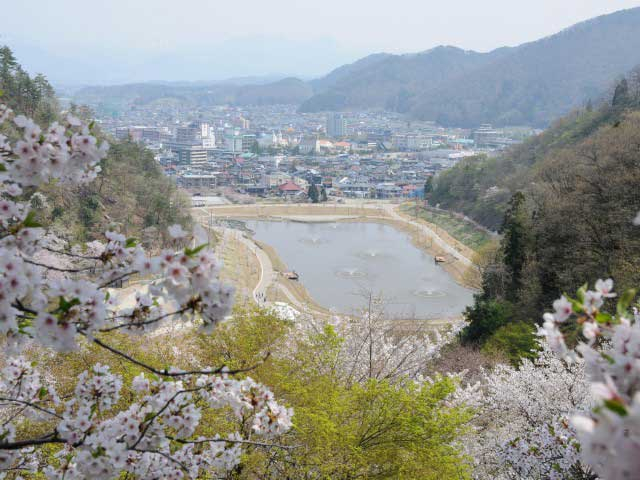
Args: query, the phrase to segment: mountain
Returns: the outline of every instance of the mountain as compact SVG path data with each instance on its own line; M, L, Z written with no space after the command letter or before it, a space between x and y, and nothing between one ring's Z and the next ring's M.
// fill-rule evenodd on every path
M440 47L417 54L407 55L379 54L335 70L325 77L312 82L316 94L301 105L300 110L304 112L357 109L387 109L408 114L413 118L436 121L445 126L474 126L484 122L502 125L519 125L547 126L549 122L591 99L598 99L619 75L624 74L640 62L640 7L599 17L573 26L555 35L512 48L502 48L486 53L466 51L453 47Z
M611 96L595 108L576 109L564 117L554 121L548 129L507 150L498 156L485 157L479 156L466 159L436 176L428 199L431 204L463 213L492 230L499 230L510 198L518 191L533 195L541 190L545 184L564 182L563 189L573 182L571 170L575 165L598 161L597 155L589 149L591 140L605 130L610 133L633 116L635 126L640 118L640 65L619 82ZM629 158L624 160L630 171L640 168L637 156L629 153ZM620 147L614 142L604 143L601 148L612 152ZM610 176L608 171L602 169L592 183ZM635 196L630 208L640 209L640 196ZM633 150L635 143L619 146ZM626 209L628 205L619 205L618 209ZM589 183L587 175L580 179ZM562 170L562 177L556 176Z
M307 83L299 79L290 77L279 81L262 85L243 85L235 90L233 103L237 105L263 105L286 104L300 104L310 97L313 93L312 87Z
M542 133L500 157L466 159L435 177L427 198L430 203L459 210L491 226L501 225L502 240L498 250L487 249L481 257L482 289L465 313L469 325L462 333L463 340L491 351L505 352L514 363L530 352L535 342L533 333L542 321L540 313L566 292L575 292L585 283L592 285L599 278L612 278L619 292L636 287L640 282L640 237L633 221L640 209L640 162L637 157L640 137L640 69L617 84L611 103L595 108L575 110ZM568 335L569 343L579 339Z
M369 55L350 64L343 65L335 69L325 76L319 79L315 79L310 82L316 92L324 91L340 82L340 80L347 78L352 75L358 74L365 69L394 56L387 53L378 53Z
M428 91L446 84L451 79L473 71L505 55L509 49L500 49L487 54L483 54L448 46L442 46L421 53L400 55L378 54L332 72L326 77L313 83L317 93L301 105L301 111L339 110L350 109L383 109L407 113L411 108L417 92Z
M290 77L273 82L265 83L245 84L241 82L232 82L200 84L170 83L142 83L107 86L94 86L81 88L73 94L73 101L83 104L112 111L118 111L134 103L138 105L145 105L158 100L174 100L193 105L205 105L226 104L242 106L251 105L300 104L313 95L313 90L311 85L299 79Z

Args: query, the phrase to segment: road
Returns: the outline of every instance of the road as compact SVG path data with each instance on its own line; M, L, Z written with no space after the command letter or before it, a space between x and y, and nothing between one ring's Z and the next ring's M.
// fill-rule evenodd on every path
M279 289L287 299L287 302L299 310L318 315L323 314L312 309L307 305L299 301L287 286L278 281L278 272L274 269L272 261L266 252L251 239L247 237L244 233L237 230L224 227L213 227L213 229L218 231L227 238L232 237L245 245L247 249L255 255L260 265L260 278L252 293L254 301L260 306L268 306L274 304L267 299L267 292L272 285Z

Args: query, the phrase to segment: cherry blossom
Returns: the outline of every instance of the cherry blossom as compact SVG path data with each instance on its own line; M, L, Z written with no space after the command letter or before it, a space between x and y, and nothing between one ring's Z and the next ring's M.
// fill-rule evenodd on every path
M640 469L640 382L640 324L636 315L629 315L629 308L635 297L635 291L631 290L621 295L615 307L615 315L606 310L605 300L616 296L613 292L613 282L609 280L597 280L594 292L581 287L576 299L572 301L572 317L576 319L576 325L581 325L581 333L586 341L579 344L574 351L568 351L558 321L545 321L539 335L553 339L556 353L571 362L584 361L586 374L591 386L590 390L595 403L593 409L573 412L571 422L580 443L580 454L583 462L592 466L595 472L603 478L614 480L634 478Z
M465 325L465 321L454 321L445 329L434 329L426 325L416 328L410 332L398 329L398 322L388 316L384 310L384 299L371 296L370 307L351 317L335 316L327 322L306 314L301 315L296 319L297 335L312 335L323 330L329 322L343 340L339 357L340 369L348 382L360 382L368 379L393 380L406 378L412 380L424 381L428 375L427 364L440 356L442 348L452 342Z
M49 478L82 479L115 479L126 473L137 478L192 478L221 475L238 464L245 444L262 445L252 437L272 438L291 429L292 410L278 403L269 389L223 366L186 371L175 367L154 367L121 351L109 343L109 332L144 333L168 323L189 321L208 332L230 313L234 289L219 280L220 263L206 247L203 232L198 228L191 237L179 224L169 228L169 236L193 247L169 249L154 256L117 231L106 231L103 240L80 246L53 239L36 222L29 203L16 200L26 186L31 192L52 179L64 183L80 184L92 181L100 171L99 162L107 155L108 143L99 141L79 119L71 116L44 129L25 116L16 116L5 106L0 104L0 123L12 120L21 136L13 142L0 135L0 332L4 337L5 360L0 375L0 478L9 473L39 472ZM52 385L27 358L25 347L33 345L61 352L77 350L83 338L141 370L129 384L106 365L95 364L79 375L72 395L61 401ZM227 436L203 437L200 433L202 415L207 408L222 409L230 415L251 422L250 439L237 432ZM111 286L136 274L148 279L148 289L137 293L133 306L122 306ZM22 437L21 428L26 421L41 422L52 431L37 438ZM57 465L45 465L38 449L45 445L57 446Z
M568 419L576 411L588 411L593 404L585 374L584 362L578 361L568 364L554 355L547 343L543 341L538 358L533 361L524 359L518 367L499 364L490 371L485 371L478 382L460 389L454 396L454 401L472 407L476 414L473 424L474 429L463 442L468 453L474 460L474 471L476 478L506 479L519 478L525 479L536 478L567 478L578 472L588 473L591 468L581 463L579 454L580 446L576 432Z

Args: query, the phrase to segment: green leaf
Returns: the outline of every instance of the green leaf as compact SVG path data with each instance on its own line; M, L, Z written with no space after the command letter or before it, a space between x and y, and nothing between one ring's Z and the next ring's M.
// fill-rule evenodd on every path
M604 403L605 407L621 416L627 416L628 413L625 406L619 401L617 400L605 400Z
M154 418L156 414L153 412L147 412L143 420L143 422L146 422Z
M27 215L23 222L23 225L28 228L36 228L41 226L35 219L35 212L31 211L27 214Z
M66 313L67 312L74 306L78 305L82 302L77 298L73 298L72 300L68 301L63 297L59 297L59 304L58 311Z
M565 296L572 305L572 308L575 313L582 313L584 310L583 306L583 302L580 301L572 298L565 295Z
M588 284L584 284L583 286L578 289L577 294L578 299L583 305L584 301L585 295L588 288Z
M607 354L603 352L600 353L600 354L602 358L606 360L608 363L613 365L615 362L614 358Z
M126 240L125 247L126 248L131 248L136 246L137 244L137 239L133 238L129 238Z
M595 318L598 323L605 324L613 322L613 318L610 314L602 312L598 312L595 317Z
M48 394L48 390L44 387L41 387L38 392L38 397L40 400L44 399L47 395Z
M106 451L104 447L100 446L99 446L92 452L92 456L93 458L97 458L104 455Z
M0 96L1 98L4 94L4 92L1 88L0 90Z
M185 249L185 255L192 257L199 253L201 251L208 246L208 242L192 249L186 248Z
M6 165L4 163L0 163L0 172L6 172L7 170Z
M618 302L617 307L617 311L618 315L625 315L628 309L635 297L637 292L635 289L629 289L622 294Z

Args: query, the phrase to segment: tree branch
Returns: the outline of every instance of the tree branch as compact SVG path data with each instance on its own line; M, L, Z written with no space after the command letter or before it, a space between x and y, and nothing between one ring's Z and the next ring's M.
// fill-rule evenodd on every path
M220 367L208 370L195 370L180 372L169 372L167 369L161 370L146 364L115 348L103 342L97 338L91 338L90 340L97 345L104 348L112 353L121 357L157 375L168 377L180 377L192 375L209 375L224 374L233 375L241 373L245 373L253 370L265 362L271 356L269 351L262 361L250 367L246 368L231 370L225 370L225 366ZM80 332L85 336L87 334Z

